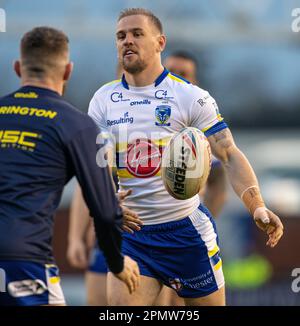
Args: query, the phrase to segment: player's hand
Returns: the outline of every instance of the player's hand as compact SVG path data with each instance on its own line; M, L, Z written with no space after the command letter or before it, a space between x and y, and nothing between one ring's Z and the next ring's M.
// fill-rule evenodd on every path
M138 214L126 207L122 204L125 198L131 194L132 190L130 189L125 191L120 191L118 194L120 205L122 209L124 218L123 223L123 230L127 232L133 234L135 230L136 231L140 231L141 227L139 226L143 224L142 222L139 218Z
M130 294L132 294L138 287L140 283L140 274L138 264L128 256L124 256L124 267L122 272L117 274L114 274L117 278L124 282L127 286Z
M123 223L123 227L122 225L123 230L129 233L133 234L135 230L136 231L140 231L141 229L140 225L142 225L143 224L141 220L139 219L138 214L122 205L121 206L123 213L124 218Z
M255 210L254 215L254 219L257 226L268 234L269 238L266 244L272 248L276 246L283 234L283 225L279 217L273 213L273 212L268 209L264 207L260 207Z
M67 253L67 259L71 266L82 269L87 267L88 265L88 252L87 248L85 244L82 240L76 240L78 239L71 241L68 246Z
M122 190L117 193L117 197L120 203L121 204L122 204L126 197L127 197L132 194L132 189L127 189L129 190L124 191L126 190Z

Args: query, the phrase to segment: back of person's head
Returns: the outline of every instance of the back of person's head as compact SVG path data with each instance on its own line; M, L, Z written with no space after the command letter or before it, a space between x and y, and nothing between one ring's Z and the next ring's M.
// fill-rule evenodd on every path
M188 52L184 51L175 51L165 58L164 63L165 66L169 71L174 73L188 80L194 84L197 84L197 76L198 64L197 60L193 55Z
M170 54L169 57L172 57L179 58L193 62L193 65L194 63L196 70L198 67L198 60L189 52L181 50L177 50L179 51L175 51Z
M49 27L37 27L26 33L22 38L20 46L21 56L21 63L23 72L28 76L26 77L41 79L49 77L58 78L63 76L65 68L69 61L69 41L67 36L62 31Z

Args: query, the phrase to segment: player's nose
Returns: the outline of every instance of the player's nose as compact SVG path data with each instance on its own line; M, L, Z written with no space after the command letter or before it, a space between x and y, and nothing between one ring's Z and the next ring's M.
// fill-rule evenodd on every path
M124 44L125 46L132 45L134 43L134 39L132 34L131 33L127 33L125 38L124 40Z

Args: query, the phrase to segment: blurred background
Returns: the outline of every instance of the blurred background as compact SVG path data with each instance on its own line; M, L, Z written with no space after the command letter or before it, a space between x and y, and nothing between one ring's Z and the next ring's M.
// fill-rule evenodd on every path
M256 227L236 196L230 191L229 199L217 223L219 231L227 286L227 300L229 305L300 305L300 294L292 291L292 270L300 266L300 50L300 32L292 31L292 9L300 7L300 2L291 0L222 0L111 0L107 1L85 0L54 0L50 1L32 0L0 0L0 7L6 11L6 33L0 33L0 96L18 89L19 82L12 69L12 63L18 56L19 41L24 32L35 26L48 25L64 30L70 37L71 57L75 64L75 69L65 97L80 109L86 112L90 98L103 83L115 79L117 63L114 36L115 23L120 10L129 7L143 7L154 11L162 21L168 41L164 57L175 50L188 50L198 59L200 86L210 92L218 102L220 110L233 132L237 143L248 157L257 173L267 205L281 216L285 227L285 236L273 251L265 246L266 238ZM74 270L67 264L65 256L67 240L68 210L75 183L73 179L66 188L57 218L54 241L55 255L62 274L62 285L69 305L85 305L85 294L83 272Z

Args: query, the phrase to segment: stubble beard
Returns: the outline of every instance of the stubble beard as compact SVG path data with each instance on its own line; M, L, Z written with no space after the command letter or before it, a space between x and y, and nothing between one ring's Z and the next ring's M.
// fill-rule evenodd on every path
M139 59L132 63L126 63L126 62L123 57L121 64L124 70L129 73L132 74L136 74L140 73L146 69L147 65L144 61L140 60Z

